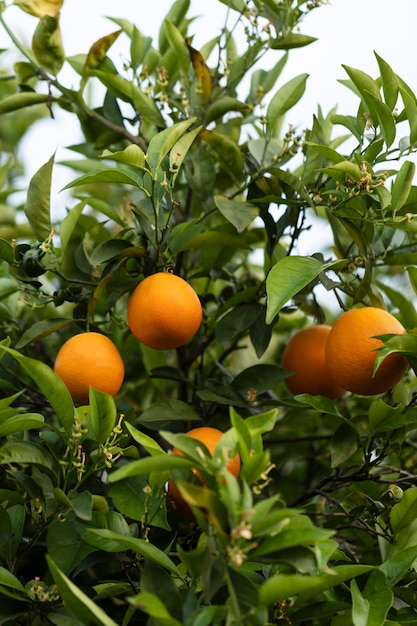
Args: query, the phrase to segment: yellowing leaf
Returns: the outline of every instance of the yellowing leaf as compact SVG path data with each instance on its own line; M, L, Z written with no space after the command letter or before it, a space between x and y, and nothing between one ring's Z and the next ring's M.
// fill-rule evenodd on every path
M212 87L211 75L208 67L202 55L199 51L195 49L187 43L187 45L190 55L193 67L200 86L201 92L201 102L204 104L209 100L211 95Z
M65 57L62 40L61 32L59 24L59 15L53 17L49 15L44 15L40 20L35 30L32 41L32 49L39 64L47 71L56 75L63 65Z
M122 31L120 28L119 30L97 40L91 47L89 51L83 68L85 73L88 73L89 71L97 69L105 58L107 52Z
M27 13L40 18L44 17L45 15L54 16L59 12L63 5L64 0L14 0L13 4L17 6Z

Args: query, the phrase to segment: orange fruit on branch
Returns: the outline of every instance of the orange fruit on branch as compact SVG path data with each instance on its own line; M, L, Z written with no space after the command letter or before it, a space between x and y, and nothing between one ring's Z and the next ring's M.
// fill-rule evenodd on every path
M383 342L375 336L387 334L402 334L406 332L404 328L396 318L388 312L382 309L374 307L363 307L345 312L336 320L328 337L326 347L326 357L327 365L335 381L349 391L360 395L367 396L383 393L394 387L404 375L409 365L408 361L403 355L396 353L389 354L382 362L374 375L374 365L378 352L383 346Z
M152 275L140 282L130 297L127 310L127 319L128 325L133 335L146 346L159 350L175 349L187 343L196 333L201 325L202 317L202 307L199 299L194 289L184 279L171 273L160 272Z
M201 441L206 447L212 456L219 441L223 434L220 430L210 427L199 427L186 432L188 436ZM173 480L169 478L167 491L168 497L172 499L178 511L189 518L193 518L191 509L181 495ZM240 456L237 454L228 462L227 469L237 478L240 471ZM204 486L204 482L198 470L192 468L191 470ZM173 453L181 456L184 454L174 446Z
M304 327L293 335L286 346L282 355L281 363L283 367L293 373L285 379L285 383L290 392L295 395L305 393L312 395L319 395L334 399L341 397L345 390L333 380L325 359L326 342L332 327L322 324Z
M115 396L119 390L124 380L124 365L121 355L113 342L103 334L95 332L85 332L72 337L64 343L58 352L54 365L54 371L63 381L67 387L75 403L87 404L89 400L89 390L91 386L99 391Z

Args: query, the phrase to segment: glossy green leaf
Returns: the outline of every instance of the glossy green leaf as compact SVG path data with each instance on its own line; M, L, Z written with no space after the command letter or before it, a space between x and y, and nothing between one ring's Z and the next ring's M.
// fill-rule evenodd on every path
M112 152L106 149L100 156L100 158L112 160L136 167L143 170L144 168L146 171L146 157L144 152L137 144L131 144L121 151Z
M335 261L323 263L312 257L292 256L285 257L273 266L267 277L266 285L267 295L267 313L266 320L270 324L286 303L323 272L340 267L340 261Z
M31 91L25 91L6 96L0 99L0 115L1 115L15 111L28 107L41 104L45 104L49 102L49 96L46 94L38 93Z
M318 40L317 38L299 33L290 32L284 36L276 39L272 39L269 44L272 49L285 50L290 50L296 48L304 47L313 43Z
M47 553L46 558L48 567L54 580L57 585L61 598L65 606L79 619L86 624L93 624L99 626L117 626L117 622L110 618L104 610L96 604L60 570Z
M199 126L181 136L172 148L169 155L170 167L170 171L172 175L171 182L173 187L186 157L190 149L200 132L202 127Z
M209 145L211 149L215 152L218 162L220 168L229 175L233 177L236 181L240 181L243 174L243 156L241 151L234 141L226 135L215 130L211 130L203 129L200 133L202 140Z
M271 99L267 109L266 116L269 126L273 129L279 119L299 101L304 93L308 76L309 75L305 73L291 79L281 87L278 90Z
M407 119L410 129L410 145L413 146L417 143L417 104L415 98L411 97L408 92L402 87L400 87L400 91L401 97L403 101L406 113Z
M181 626L181 622L180 622L171 616L163 601L156 595L147 591L142 591L135 596L129 599L135 606L139 607L154 620L158 624L162 626Z
M192 118L179 122L168 128L167 128L153 136L149 144L146 157L147 161L153 168L155 181L157 176L157 171L165 157L166 157L176 143L181 137L193 124L196 118Z
M40 341L51 334L59 331L74 323L71 319L52 318L47 320L36 322L29 328L26 330L15 345L16 349L20 349L36 341Z
M180 31L175 24L168 19L165 19L165 33L170 44L175 51L179 66L184 74L187 75L190 65L190 57L186 42Z
M213 101L208 108L205 118L205 124L207 125L231 112L238 112L244 114L250 113L250 109L249 105L231 96L224 96Z
M331 177L340 182L345 182L349 178L355 180L359 182L362 177L362 172L359 166L351 161L344 160L338 162L333 165L322 168L321 172L322 171L327 174Z
M132 185L137 188L142 188L143 185L141 176L132 171L123 170L115 168L110 169L99 169L84 175L68 183L63 189L67 189L82 185L100 183L104 183L125 184Z
M134 440L141 446L146 450L146 452L152 456L157 456L160 454L165 454L165 452L157 442L151 437L145 433L142 432L127 422L126 427L129 432Z
M110 239L103 242L97 246L89 257L89 260L92 265L99 265L123 255L123 253L127 253L128 248L132 253L135 248L132 244L124 239Z
M109 90L114 96L132 104L136 111L148 122L159 127L164 128L165 124L161 114L154 100L143 92L140 88L133 83L120 76L99 70L95 70L90 73L99 79Z
M74 405L70 394L66 386L50 367L38 360L27 357L14 350L1 344L0 351L4 350L16 360L24 370L34 381L54 410L59 421L67 433L71 432L74 420Z
M399 87L397 78L390 65L375 52L374 53L379 67L385 103L392 112L396 107L399 94Z
M0 425L0 437L2 437L19 432L34 429L38 429L43 427L45 422L44 418L42 415L34 413L27 413L23 415L16 415L1 422Z
M192 466L192 462L177 455L166 454L164 455L159 455L146 457L126 464L115 470L108 476L108 481L111 483L133 476L148 474L152 472L168 472L175 469L187 470Z
M50 200L52 173L55 155L52 155L48 162L43 165L33 176L30 180L24 210L35 237L40 242L47 239L51 233L52 229L50 214Z
M93 430L97 443L104 444L111 435L117 420L117 408L114 398L110 395L97 390L90 387L89 397L90 417Z
M374 120L375 124L379 123L384 139L388 148L393 144L396 136L396 126L393 115L389 107L378 97L377 97L372 93L365 90L365 92L368 102L372 102L373 109L377 115L377 119Z
M405 161L393 181L391 189L392 203L391 207L394 214L402 208L407 202L415 176L416 167L414 163L409 161Z
M22 440L9 440L0 447L0 464L26 464L38 466L56 481L58 469L53 458L46 450L36 443Z
M355 579L351 580L352 608L352 618L354 626L384 626L389 609L391 608L394 596L392 591L387 588L382 588L377 592L370 596L361 593Z
M393 506L391 512L390 520L393 532L396 534L403 530L413 522L417 517L417 488L410 488L405 490L401 501Z
M379 89L377 83L366 73L361 70L342 64L342 66L345 70L358 91L372 117L376 120L379 118L375 111L374 100L369 98L369 94L372 94L377 99L381 100Z
M162 400L153 404L147 409L141 413L138 422L144 424L155 422L180 421L188 422L193 421L198 421L200 418L193 408L188 403L173 399L171 400Z
M177 576L180 577L179 570L172 560L161 550L151 543L142 539L120 535L108 529L86 529L82 535L85 540L99 549L111 552L117 552L130 550L135 553L150 559L165 569Z
M258 207L250 203L233 199L231 200L223 196L217 195L213 197L217 208L222 214L236 229L238 233L242 232L252 223L259 213Z

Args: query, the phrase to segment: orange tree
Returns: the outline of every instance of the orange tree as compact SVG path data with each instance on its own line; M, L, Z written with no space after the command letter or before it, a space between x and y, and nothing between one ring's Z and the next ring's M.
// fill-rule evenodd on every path
M299 624L374 626L416 623L417 493L415 482L417 410L415 406L416 314L412 301L417 282L414 165L409 158L417 144L417 96L385 59L376 56L377 77L347 65L345 84L358 98L351 116L312 110L307 130L287 125L287 113L304 96L307 74L284 81L281 75L292 48L307 46L313 40L298 29L304 15L322 4L317 0L222 0L230 15L217 36L196 50L189 0L175 0L154 41L129 20L113 18L107 35L92 44L88 53L67 58L59 26L66 12L62 0L15 0L14 4L34 17L32 46L24 45L9 26L9 1L0 1L1 33L8 32L15 64L2 70L0 86L0 295L1 360L0 439L0 623L9 625L52 624L244 625ZM281 356L290 338L303 326L333 323L344 311L364 307L386 310L399 320L402 333L378 326L374 368L396 352L402 367L399 384L375 396L348 392L335 399L306 393L291 394L285 380L292 374L281 366ZM35 121L59 110L78 122L86 140L72 147L74 159L65 163L72 173L64 213L51 191L55 157L38 164L21 205L15 200L20 178L19 141ZM139 283L160 272L170 272L188 283L201 301L202 320L186 326L191 313L173 305L178 289L146 297L145 326L153 331L162 318L173 331L185 329L186 344L167 350L146 346L129 330L128 303ZM93 383L86 404L76 404L53 364L62 344L85 332L108 336L122 358L125 375L109 396L100 381L111 377L116 363L90 346L86 359L69 355L70 373ZM203 425L223 432L213 453L186 432ZM358 327L342 333L341 360L355 351ZM166 493L170 480L191 514L184 517ZM322 223L332 232L332 247L324 248L315 234ZM101 105L90 106L87 94L100 85ZM226 469L236 453L241 457L238 477ZM124 44L123 60L111 56L114 40ZM78 79L66 84L63 71L69 64ZM298 242L310 253L296 254ZM259 62L267 53L271 69ZM243 51L235 44L244 37Z

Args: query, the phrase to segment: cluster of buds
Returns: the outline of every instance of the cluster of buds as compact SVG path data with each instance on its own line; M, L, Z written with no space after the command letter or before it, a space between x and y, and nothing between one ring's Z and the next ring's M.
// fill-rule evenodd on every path
M366 162L362 162L361 167L361 177L359 180L348 177L344 185L344 189L349 195L349 197L354 197L364 192L367 193L371 193L378 187L384 186L385 182L388 177L388 173L386 171L374 175L373 173L368 171Z
M35 601L42 603L51 602L51 603L59 601L60 597L57 586L53 584L49 586L38 577L36 577L32 580L26 584L26 590L30 598Z
M120 414L119 419L117 423L114 427L111 435L104 444L102 448L102 452L105 458L104 462L106 467L110 469L117 460L123 455L123 451L117 444L120 436L123 432L122 423L124 418L124 414Z
M230 537L230 543L226 550L227 557L232 564L237 567L241 567L246 560L249 552L258 546L257 542L252 542L252 529L250 519L255 511L251 509L251 511L243 513L240 523L231 530Z

